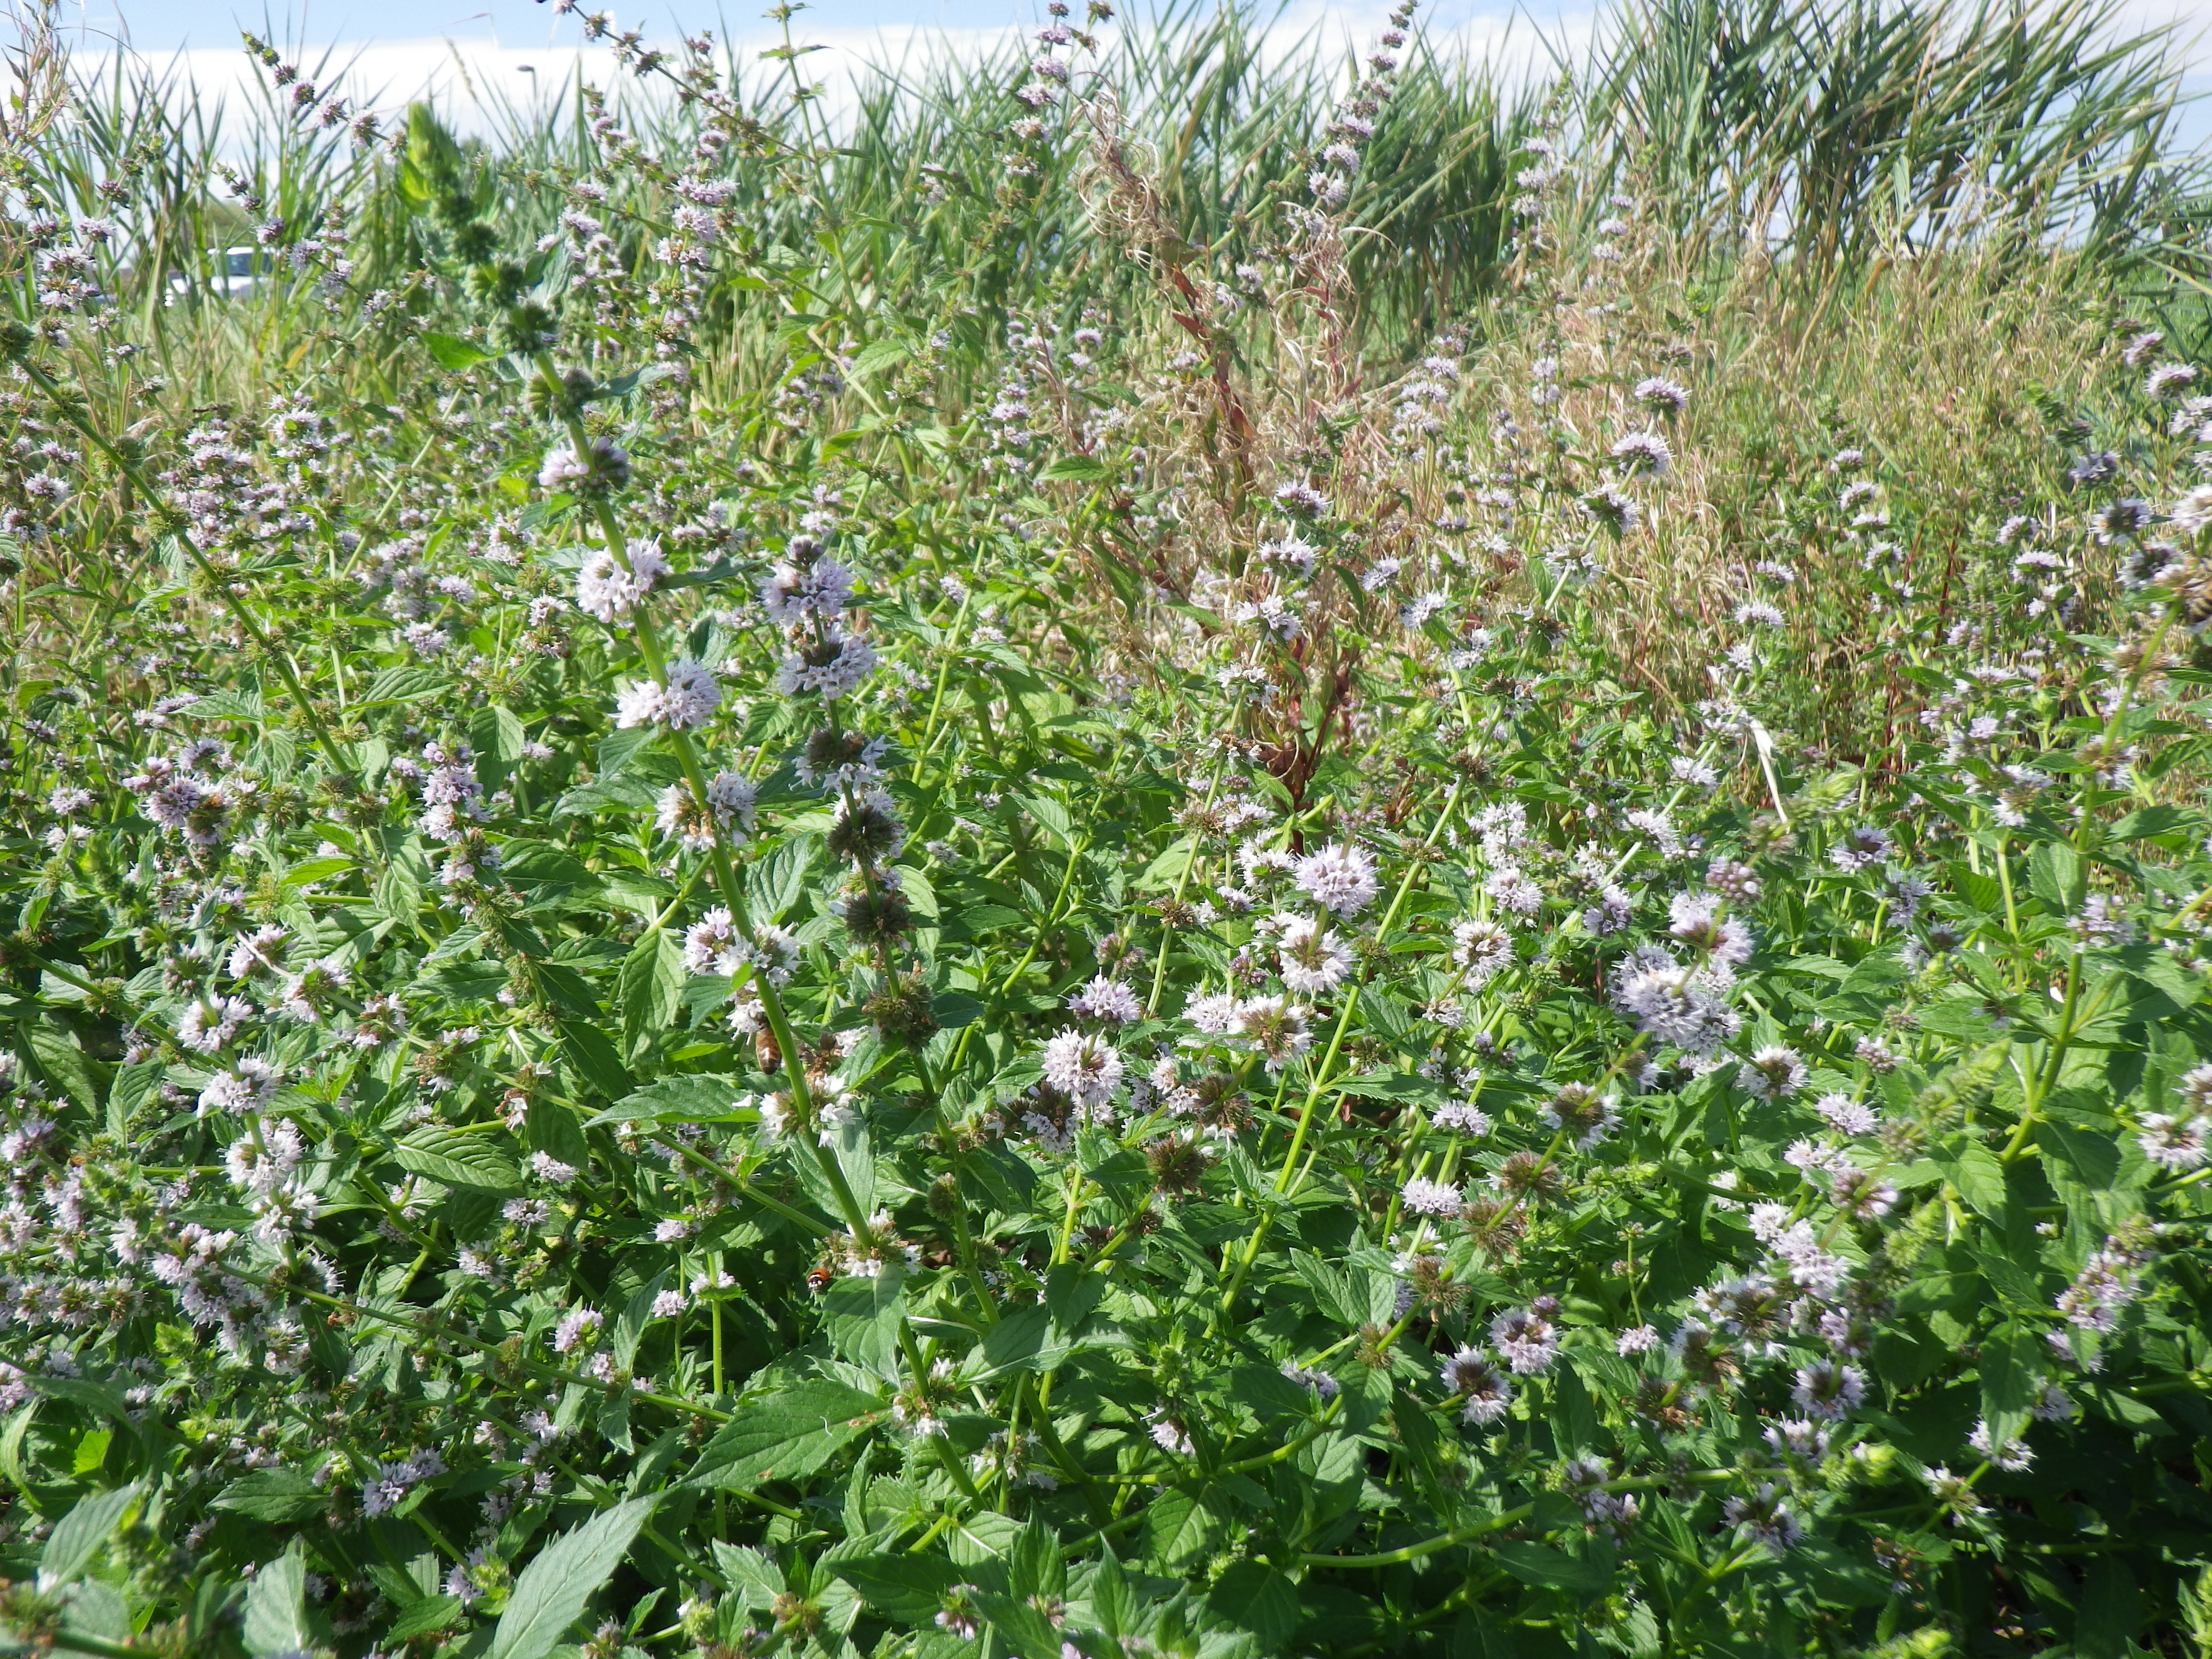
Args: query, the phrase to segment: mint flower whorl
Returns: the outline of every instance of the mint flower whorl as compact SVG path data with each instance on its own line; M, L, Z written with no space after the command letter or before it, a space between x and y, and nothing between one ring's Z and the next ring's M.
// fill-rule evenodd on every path
M623 729L659 725L676 732L695 731L704 726L720 706L722 691L711 670L686 659L670 666L665 686L648 680L632 682L617 697L617 726Z

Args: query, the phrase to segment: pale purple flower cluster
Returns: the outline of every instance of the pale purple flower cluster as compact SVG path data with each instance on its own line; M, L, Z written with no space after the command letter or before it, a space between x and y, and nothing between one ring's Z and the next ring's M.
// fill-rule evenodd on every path
M575 602L580 610L610 626L629 618L660 577L667 574L671 568L658 541L631 541L622 558L604 546L589 552L580 568L575 586Z
M1773 1482L1762 1483L1754 1494L1729 1496L1723 1506L1723 1516L1729 1525L1741 1528L1749 1536L1777 1554L1784 1553L1803 1540L1803 1529L1784 1500L1784 1491Z
M617 697L617 725L623 729L659 725L675 732L692 732L704 726L720 707L723 694L713 672L702 665L686 659L670 665L664 684L647 680L632 682Z
M849 605L854 596L853 577L848 568L833 557L817 552L805 563L780 561L759 585L759 596L771 620L781 626L793 626L811 622L833 622Z
M483 800L483 791L474 769L472 754L467 744L456 744L450 751L444 746L434 743L426 745L422 754L430 769L422 775L421 792L425 808L420 823L423 833L433 840L450 845L465 838L469 823L483 821L489 815Z
M1121 1082L1125 1067L1121 1055L1100 1036L1071 1029L1063 1030L1048 1041L1042 1058L1045 1081L1081 1106L1094 1107L1104 1105Z
M1407 1211L1414 1214L1430 1216L1455 1215L1462 1208L1463 1198L1461 1188L1454 1184L1432 1181L1423 1177L1414 1177L1407 1181L1401 1190L1401 1201Z
M361 1498L362 1514L370 1520L389 1512L403 1502L415 1486L446 1472L447 1465L441 1454L433 1449L410 1454L406 1458L380 1463L374 1474L363 1483Z
M728 845L741 845L750 838L756 823L757 786L740 774L722 769L709 779L707 787L708 809L701 811L686 781L679 780L663 791L656 804L656 826L663 834L673 836L687 852L705 853L714 845L718 832Z
M546 452L538 478L540 488L550 492L601 493L624 488L630 480L631 468L629 453L610 438L601 435L592 439L580 456L573 447L559 446Z
M220 744L191 744L174 757L154 757L146 762L141 771L125 779L125 786L140 797L146 817L163 829L180 835L193 847L212 848L223 844L234 814L251 803L258 791L251 780L223 780L212 775L224 765L226 757Z
M1498 1421L1510 1407L1515 1389L1509 1375L1477 1346L1462 1346L1441 1363L1439 1377L1445 1387L1465 1400L1462 1421L1472 1426L1486 1426Z
M1285 985L1291 992L1308 996L1326 993L1342 981L1352 969L1353 956L1348 945L1321 921L1300 916L1288 915L1278 918L1277 948L1279 971Z
M1343 918L1359 915L1372 905L1379 891L1376 863L1371 855L1355 845L1339 844L1328 847L1299 860L1295 869L1295 884L1318 904Z
M2092 1254L2070 1285L2056 1299L2057 1310L2072 1325L2085 1331L2108 1333L2117 1328L2119 1313L2136 1297L2136 1270L2142 1265L2142 1256L2108 1239L2106 1248Z
M1096 977L1066 1000L1069 1012L1080 1018L1096 1019L1115 1024L1133 1023L1142 1017L1142 1006L1133 990L1126 985L1102 975Z
M1490 1330L1492 1341L1514 1373L1527 1376L1540 1375L1548 1370L1557 1357L1559 1340L1556 1300L1540 1297L1527 1309L1505 1310L1493 1319Z
M1738 1034L1742 1020L1727 1001L1736 979L1731 965L1714 957L1686 965L1654 945L1638 947L1615 966L1613 998L1616 1006L1650 1035L1692 1055L1708 1055Z
M591 1344L605 1324L605 1316L597 1310L587 1307L574 1310L565 1315L556 1326L552 1340L552 1346L556 1353L566 1354Z

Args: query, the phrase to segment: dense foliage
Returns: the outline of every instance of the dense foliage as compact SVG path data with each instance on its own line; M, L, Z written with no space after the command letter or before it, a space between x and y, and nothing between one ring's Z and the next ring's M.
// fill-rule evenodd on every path
M1401 352L1361 298L1364 158L1411 54L1401 13L1252 215L1205 245L1060 5L1003 103L956 280L929 267L942 222L843 218L823 135L799 143L718 74L710 48L625 57L678 100L651 146L595 94L563 156L460 145L428 108L355 127L399 275L356 283L343 204L288 219L258 174L233 192L283 264L258 293L117 306L142 179L119 170L95 215L44 191L40 167L101 118L27 36L8 137L17 311L0 329L10 577L0 955L0 1624L20 1647L106 1655L1124 1655L2172 1651L2212 1641L2212 1356L2203 1184L2212 1138L2212 822L2202 806L2212 661L2212 411L2200 311L2121 316L2107 226L2075 265L2029 255L2050 192L1943 265L1948 322L1841 258L1790 274L1687 264L1653 173L1561 103L1523 113L1462 314ZM1070 180L1116 272L991 309L975 297ZM313 307L250 403L181 404L156 358L187 329L282 331ZM301 132L360 118L261 48ZM1778 433L1760 388L1826 377L1835 389ZM1826 333L1857 328L1895 380L1866 390ZM1797 363L1761 371L1759 304L1790 316ZM1954 387L1947 352L2008 356Z

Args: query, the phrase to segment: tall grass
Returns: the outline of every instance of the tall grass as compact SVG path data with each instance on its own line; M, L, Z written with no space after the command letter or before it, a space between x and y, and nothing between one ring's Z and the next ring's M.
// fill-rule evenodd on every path
M2167 34L2121 35L2116 0L2051 0L2044 4L1793 0L1626 0L1616 13L1620 33L1589 67L1586 117L1626 178L1667 202L1686 238L1728 247L1748 240L1818 265L1899 247L1922 252L1996 234L2029 242L2059 235L2117 263L2145 258L2158 246L2164 215L2194 186L2193 167L2173 158L2177 93Z
M1577 158L1568 222L1595 223L1624 193L1663 253L1654 338L1699 325L1728 414L1704 411L1699 508L1620 574L1636 601L1613 616L1622 654L1678 702L1695 700L1704 659L1745 562L1734 532L1844 434L1879 434L1899 465L1930 481L1955 471L1957 422L2081 369L2080 319L2124 303L2186 344L2205 330L2205 159L2173 149L2179 67L2168 36L2121 37L2109 0L1870 5L1860 0L1620 0L1588 61L1525 82L1414 37L1352 184L1333 397L1381 383L1443 330L1522 331L1512 350L1557 349L1516 307L1557 278L1543 246L1513 240L1511 209L1540 130ZM1052 131L1011 211L1006 132L1033 112L1015 96L1028 57L1012 42L980 60L940 52L865 70L834 130L784 64L720 65L749 133L718 162L745 228L740 255L720 267L684 349L715 407L762 413L787 376L846 356L853 452L892 470L915 464L904 419L884 416L872 378L925 373L940 443L957 441L1007 373L1006 319L1158 331L1163 361L1181 335L1149 298L1157 278L1102 220L1079 97L1042 112ZM84 74L73 109L40 143L23 189L76 216L103 210L107 180L130 185L106 276L115 333L161 364L168 411L258 404L275 391L422 409L420 332L465 327L459 292L426 278L425 220L405 200L398 153L315 120L267 76L252 102L218 107L161 70L120 58ZM1188 2L1127 26L1096 61L1176 252L1194 277L1230 283L1307 199L1306 175L1336 105L1361 72L1306 40L1285 52L1261 11ZM517 246L558 229L563 181L589 169L596 107L662 157L686 149L701 115L663 79L626 77L598 103L580 83L556 100L489 100L469 161ZM352 272L340 290L285 270L248 301L213 301L196 285L205 248L240 241L268 217L342 227ZM1808 629L1843 637L1799 689L1813 729L1863 751L1883 705L1852 653L1873 648L1851 573L1837 571ZM601 214L624 268L647 273L673 201L663 172L625 173ZM1260 306L1221 324L1237 371L1291 385L1311 350ZM148 416L142 381L89 359L84 378L118 430ZM1327 425L1294 386L1282 418L1312 433ZM298 78L343 90L342 64L305 63ZM1877 368L1917 354L1924 373L1902 384ZM745 427L744 441L777 453L774 428ZM2008 441L1978 428L1967 448ZM379 317L364 300L401 296Z
M1359 341L1382 361L1400 359L1448 320L1464 318L1501 280L1522 143L1547 114L1577 144L1600 185L1637 191L1688 247L1732 257L1745 244L1820 271L1892 252L2003 241L2021 253L2061 237L2112 270L2187 264L2200 163L2172 153L2179 70L2165 35L2119 36L2112 0L2046 0L2033 6L1815 0L1619 0L1588 63L1564 65L1559 84L1508 81L1489 63L1416 40L1396 94L1380 112L1352 202ZM795 99L780 66L731 70L760 133L756 155L730 169L765 258L823 264L823 298L841 310L974 312L1074 311L1142 280L1094 230L1079 179L1080 133L1053 147L1030 234L1012 240L992 231L1000 133L1027 111L1011 96L1025 58L1014 45L977 60L941 53L863 69L833 144L811 142L819 108ZM301 284L279 283L255 306L164 307L173 274L198 270L204 249L243 234L224 184L228 167L293 227L337 210L350 222L356 291L389 286L421 263L416 222L394 204L391 158L295 115L285 89L268 85L246 106L211 106L173 74L123 57L86 73L76 118L51 137L27 188L79 212L96 211L102 179L131 179L136 195L112 276L116 300L198 398L260 363L287 361L328 319ZM1192 0L1126 27L1098 64L1185 243L1204 251L1267 232L1296 199L1336 94L1358 74L1315 46L1263 51L1269 18L1245 4L1208 9ZM561 206L544 184L586 139L575 88L561 100L488 104L489 134L476 144L517 232L543 233ZM696 113L647 81L613 89L613 113L654 153L665 153ZM741 288L720 293L714 313L732 337L775 327ZM659 185L647 175L610 220L648 225L665 215ZM343 80L337 63L304 64L306 80ZM630 234L627 257L647 258L649 237ZM790 158L815 156L802 185Z

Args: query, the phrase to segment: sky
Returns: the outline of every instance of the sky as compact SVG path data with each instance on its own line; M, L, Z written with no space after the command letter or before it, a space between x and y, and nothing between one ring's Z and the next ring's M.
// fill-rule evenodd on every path
M321 51L344 65L355 102L391 106L435 85L467 104L472 95L495 91L510 99L561 86L581 60L590 75L605 75L604 55L582 50L580 26L540 0L63 0L64 15L89 54L121 41L155 64L174 64L206 94L243 86L250 71L237 41L243 27L289 47L312 72ZM1044 0L817 0L793 24L802 39L830 48L809 61L817 80L835 80L839 67L933 50L974 51L1037 22ZM1419 20L1432 40L1456 39L1512 76L1548 64L1550 49L1580 58L1595 31L1598 6L1589 0L1426 0ZM757 15L764 0L586 0L654 39L704 27L742 46L770 44L775 27ZM2185 127L2191 142L2212 143L2212 0L2120 0L2122 28L2173 24L2186 42L2190 90L2203 95ZM1275 32L1285 45L1312 30L1326 48L1367 43L1391 0L1286 0ZM1124 12L1148 10L1153 0L1124 0Z
M240 26L258 29L265 19L310 41L380 42L460 38L495 40L503 46L532 49L578 39L575 21L557 18L544 0L299 0L265 5L256 0L64 0L68 15L96 33L125 27L142 52L228 46ZM805 24L818 33L904 32L916 27L958 31L992 30L1033 23L1041 4L1024 0L819 0L806 11ZM650 33L703 26L743 33L763 27L754 10L763 0L720 5L700 0L651 0L651 3L623 5L594 0L591 9L613 11L624 27L643 27ZM1504 18L1514 8L1476 0L1444 0L1423 9L1429 27L1455 27L1480 16ZM1308 5L1301 11L1382 15L1386 5ZM1544 4L1543 12L1587 14L1594 8Z

